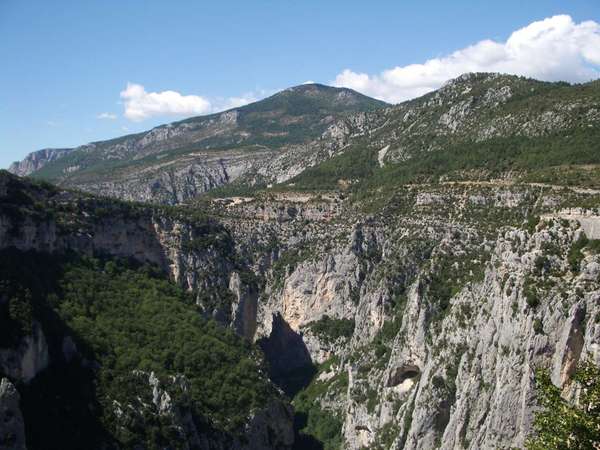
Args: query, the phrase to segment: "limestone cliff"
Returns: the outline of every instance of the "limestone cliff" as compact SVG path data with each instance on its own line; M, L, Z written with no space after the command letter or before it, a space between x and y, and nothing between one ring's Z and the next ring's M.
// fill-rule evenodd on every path
M302 366L325 363L326 370L312 380L324 393L316 399L322 407L342 419L345 448L520 448L531 431L532 415L535 408L534 369L550 368L555 383L568 391L573 367L585 357L600 362L598 333L600 256L579 243L596 238L595 227L600 221L598 208L575 212L561 210L561 203L597 202L595 194L557 193L554 189L529 186L463 186L450 184L439 187L413 187L399 193L397 206L370 217L342 208L326 219L316 217L314 221L292 219L282 222L278 217L255 219L250 202L233 209L248 219L227 219L237 238L258 245L268 231L278 233L280 247L259 304L256 336L272 361L276 377L292 376ZM330 337L316 326L327 315L330 324L353 322L353 335L344 338L332 328ZM244 220L253 220L254 230L250 232ZM312 208L328 209L328 200Z

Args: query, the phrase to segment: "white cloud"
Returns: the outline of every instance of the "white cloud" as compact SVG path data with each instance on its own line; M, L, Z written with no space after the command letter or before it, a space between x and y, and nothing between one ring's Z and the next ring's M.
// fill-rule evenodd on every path
M133 83L128 83L127 88L120 93L125 108L124 116L133 121L139 122L150 117L171 115L178 116L188 116L199 115L222 111L243 106L250 103L255 102L274 92L269 90L260 90L248 92L239 96L234 96L226 98L221 97L210 99L194 95L183 95L175 91L146 92L144 86ZM112 119L117 117L109 113L103 113L97 116L100 119Z
M512 33L510 37L504 42L484 40L466 48L458 50L444 57L431 59L422 64L414 64L390 69L376 75L355 72L347 69L337 75L332 84L351 88L366 94L392 103L396 103L422 95L438 88L446 81L467 72L497 72L521 75L548 81L558 81L583 82L600 77L600 24L593 21L587 21L576 24L569 15L558 15L531 24Z
M240 107L260 100L275 93L277 91L264 89L259 89L247 92L239 96L234 96L226 98L219 98L214 100L213 105L213 112L217 112Z
M115 120L117 119L117 115L112 113L104 112L97 115L97 119L106 120Z
M135 83L128 83L127 88L120 93L125 109L124 116L133 121L141 121L147 118L155 116L173 115L179 116L205 114L211 111L211 103L203 97L192 95L183 95L176 91L146 92L143 86Z
M215 107L215 111L219 111L226 110L243 106L250 103L257 101L258 99L256 95L252 93L248 93L238 97L228 97L225 101L221 102Z

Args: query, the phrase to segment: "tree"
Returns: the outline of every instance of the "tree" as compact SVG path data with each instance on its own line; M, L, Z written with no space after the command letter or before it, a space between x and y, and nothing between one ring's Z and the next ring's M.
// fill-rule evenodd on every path
M573 381L578 395L575 401L567 400L561 396L561 390L553 384L547 371L538 371L536 375L536 385L539 403L542 409L536 413L534 423L535 436L529 439L525 445L528 450L566 449L591 450L600 448L600 368L590 361L586 361L579 365L573 377Z

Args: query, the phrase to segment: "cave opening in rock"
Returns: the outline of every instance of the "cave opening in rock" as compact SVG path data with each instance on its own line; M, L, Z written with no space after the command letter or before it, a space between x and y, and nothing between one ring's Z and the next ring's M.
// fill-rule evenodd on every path
M396 386L401 384L408 379L414 379L420 375L420 369L418 366L411 364L405 364L392 370L389 375L387 386L390 387Z

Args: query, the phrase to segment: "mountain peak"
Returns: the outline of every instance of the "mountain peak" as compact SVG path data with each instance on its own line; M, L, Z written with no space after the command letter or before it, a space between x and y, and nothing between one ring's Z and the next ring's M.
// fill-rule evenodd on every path
M293 115L300 115L325 110L338 113L370 110L389 106L387 103L367 96L348 88L340 87L335 87L317 83L306 83L285 89L260 101L239 108L241 112L251 111L284 110Z

